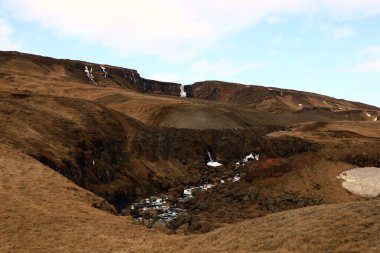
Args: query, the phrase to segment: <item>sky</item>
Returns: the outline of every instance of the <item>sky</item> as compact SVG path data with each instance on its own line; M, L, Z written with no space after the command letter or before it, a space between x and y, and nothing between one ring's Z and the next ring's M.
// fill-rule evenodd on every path
M380 107L380 1L376 0L216 0L141 0L137 1L123 0L96 1L92 0L0 0L0 50L14 50L59 58L75 59L136 69L145 78L189 84L205 80L217 80L309 91L331 96L370 104Z

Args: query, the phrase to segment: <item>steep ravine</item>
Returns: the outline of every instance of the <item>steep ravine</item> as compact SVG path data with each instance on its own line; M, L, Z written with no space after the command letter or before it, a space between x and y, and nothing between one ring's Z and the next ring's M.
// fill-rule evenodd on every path
M269 133L284 128L258 128L234 130L199 130L153 127L146 126L124 115L91 102L78 99L30 94L24 96L6 93L2 93L0 111L2 118L0 132L1 140L14 146L60 173L77 184L105 198L120 209L140 197L167 191L174 187L200 181L202 173L194 173L194 171L203 171L208 169L205 164L207 157L207 149L227 168L249 153L257 152L269 157L284 156L293 153L308 151L315 146L295 138L279 139L274 141L263 137Z

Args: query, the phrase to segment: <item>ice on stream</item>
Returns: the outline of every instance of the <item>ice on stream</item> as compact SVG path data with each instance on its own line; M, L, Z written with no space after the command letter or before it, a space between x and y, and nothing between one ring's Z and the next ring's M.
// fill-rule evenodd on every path
M158 213L158 220L169 221L176 219L179 214L187 210L179 207L186 201L194 197L193 194L196 191L207 191L216 185L210 183L206 183L199 186L193 186L185 187L183 191L182 197L174 201L168 201L168 197L166 195L161 197L153 196L142 201L137 202L130 206L130 210L138 210L140 215L145 212L149 212L153 210ZM241 166L251 160L259 160L259 154L255 154L251 153L241 160L237 165ZM216 167L223 165L213 160L211 153L207 149L207 154L210 161L206 165ZM235 183L241 181L241 176L238 171L233 178L229 178L227 181ZM227 182L223 179L217 179L221 184L225 184ZM137 220L142 223L144 219L140 216Z
M179 208L174 204L172 205L167 202L168 199L167 196L161 197L151 196L153 197L148 198L143 201L137 202L130 206L131 211L132 210L136 210L136 209L141 211L146 212L153 210L157 210L159 212L158 217L163 220L168 221L173 219L176 218L179 213L183 211L183 210ZM139 217L138 220L141 221L143 217Z
M194 190L198 190L205 191L209 189L210 189L215 186L215 185L207 183L197 187L190 187L184 188L183 195L184 196L182 200L181 198L182 201L193 197L192 193L193 193Z
M176 203L169 203L167 196L161 197L152 196L152 197L146 199L142 201L135 203L130 206L130 210L139 210L144 212L148 212L152 210L156 210L159 214L157 215L160 220L169 221L175 219L178 215L186 210L179 208ZM184 188L183 194L183 198L179 198L177 202L183 202L188 199L193 198L193 191L197 190L202 191L206 191L211 188L215 186L215 185L207 183L197 187L190 187ZM139 216L138 220L140 221L143 219Z
M348 170L343 172L336 177L343 180L342 185L345 189L354 194L359 195L365 197L375 197L380 195L380 168L374 167L366 167L362 168L357 168Z

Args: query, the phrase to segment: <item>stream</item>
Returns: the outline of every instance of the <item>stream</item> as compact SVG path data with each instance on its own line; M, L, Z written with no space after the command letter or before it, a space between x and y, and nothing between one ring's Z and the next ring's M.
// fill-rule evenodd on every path
M130 212L132 216L136 218L139 223L143 223L144 219L154 220L159 221L159 220L167 222L176 219L178 215L187 211L183 203L190 199L194 197L193 194L196 191L207 191L216 185L210 183L206 183L199 186L189 186L184 188L183 192L181 197L174 200L169 200L168 196L164 194L157 196L153 196L134 203L130 207ZM249 160L259 160L259 155L250 154L243 159L236 163L236 170L240 167L245 165ZM234 177L229 179L230 181L235 182L239 182L241 178L239 172L237 172ZM216 162L211 158L208 166L214 167ZM225 184L225 180L221 179L216 180L221 184ZM212 156L208 153L209 157Z

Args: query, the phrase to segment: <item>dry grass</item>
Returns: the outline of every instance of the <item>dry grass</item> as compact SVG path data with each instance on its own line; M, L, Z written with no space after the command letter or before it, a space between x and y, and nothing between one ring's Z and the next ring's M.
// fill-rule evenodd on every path
M49 169L33 159L7 146L1 145L0 166L0 198L3 202L0 206L0 251L5 252L162 252L249 252L257 251L302 252L377 252L380 248L380 201L358 202L305 208L268 215L264 217L228 226L203 235L189 236L169 236L132 224L131 218L115 216L90 206L97 199L95 195L78 187L57 173Z
M72 122L82 131L105 121L101 113L106 109L115 110L146 124L164 126L202 129L207 128L236 128L276 124L281 125L318 120L325 121L345 119L345 114L340 115L330 111L308 111L296 113L300 99L309 99L311 104L324 107L323 96L308 95L304 97L289 95L275 97L253 104L234 104L203 100L141 94L130 90L117 88L115 84L105 87L95 87L80 76L69 76L64 66L52 63L47 65L36 63L31 60L18 58L5 62L0 67L0 85L2 112L0 119L1 132L0 155L0 252L251 252L380 252L380 200L366 201L345 191L335 176L352 166L344 159L348 155L365 153L366 158L377 159L380 134L379 122L348 122L310 123L298 126L291 131L274 133L273 138L285 135L309 140L325 146L317 153L307 153L294 156L288 162L292 169L281 177L256 180L262 195L270 198L273 193L292 192L300 196L324 199L324 203L341 203L285 211L223 227L207 234L187 236L179 235L169 236L133 223L132 218L113 215L92 206L102 200L94 194L79 187L59 174L26 154L26 148L46 147L63 157L67 152L67 130L56 122ZM148 167L158 175L180 174L180 163L175 160L163 164L132 160L134 165ZM378 113L374 108L328 98L329 109L342 106L345 110L363 108L356 117L367 120L364 111L371 110ZM88 112L77 111L69 106L61 106L59 97L70 105L70 98L77 98L78 108L92 108ZM14 94L31 95L31 99L11 99ZM87 115L91 118L100 117L98 121L85 126ZM122 123L123 129L133 128L127 120ZM244 99L250 101L251 95L246 93ZM244 94L234 94L237 100ZM266 110L277 112L269 115Z

